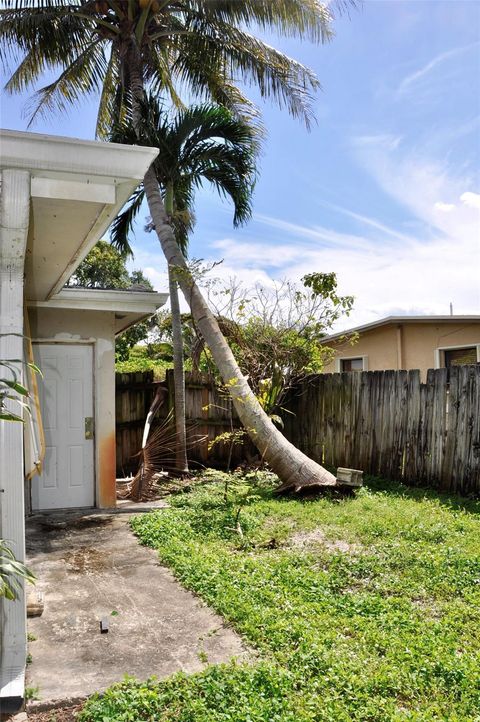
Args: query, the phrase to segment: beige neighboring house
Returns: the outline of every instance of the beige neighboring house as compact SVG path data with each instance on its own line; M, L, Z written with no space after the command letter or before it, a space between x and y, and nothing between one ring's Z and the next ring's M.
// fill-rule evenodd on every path
M25 510L39 511L62 508L115 506L115 336L136 322L151 315L167 300L167 294L148 292L109 291L63 287L86 255L102 236L142 178L159 151L154 148L128 146L1 130L0 138L0 359L18 359L17 373L30 388L32 416L25 414L25 424L0 422L0 538L8 540L16 556L22 560L25 553ZM19 708L23 698L26 655L25 596L23 592L15 602L0 598L0 711ZM30 374L27 362L34 359L42 371L42 376Z
M433 368L448 367L452 365L480 363L480 315L451 316L393 316L328 336L323 340L323 344L333 349L334 357L324 368L324 373L370 370L401 370L420 369L421 377L425 382L427 370ZM358 335L358 339L353 345L345 338L353 334Z

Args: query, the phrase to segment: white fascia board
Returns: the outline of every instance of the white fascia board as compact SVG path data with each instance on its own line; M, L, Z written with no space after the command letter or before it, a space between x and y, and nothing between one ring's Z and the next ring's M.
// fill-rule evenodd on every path
M1 148L0 165L4 168L29 170L34 175L38 175L37 170L49 173L65 173L70 178L74 175L96 176L114 184L127 180L141 180L150 165L158 154L158 149L149 147L133 146L95 141L88 141L70 138L25 132L5 130L0 130L0 140Z
M65 288L49 300L45 301L27 301L28 307L71 309L99 311L108 311L120 313L137 313L151 315L166 303L168 297L167 293L124 291L92 289Z
M81 201L98 203L113 204L116 202L116 189L114 185L105 183L96 183L63 179L43 177L33 177L31 180L31 196L38 198Z

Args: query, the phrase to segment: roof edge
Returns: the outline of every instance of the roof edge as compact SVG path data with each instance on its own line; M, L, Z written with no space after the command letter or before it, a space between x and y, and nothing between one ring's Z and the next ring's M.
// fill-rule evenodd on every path
M168 299L168 293L144 291L114 290L79 288L64 288L50 299L45 301L27 300L27 306L35 308L57 308L99 311L145 311L145 313L153 313L165 304Z
M430 323L439 322L443 323L466 322L480 322L480 315L472 315L421 316L389 316L379 320L358 326L324 337L320 342L323 343L334 340L346 335L363 331L371 330L378 327L395 324L416 323Z
M1 168L27 169L33 172L53 172L73 174L86 174L91 176L108 177L138 180L142 179L146 171L158 154L158 148L86 140L53 135L34 133L4 129L0 129L0 140L2 147L0 163Z

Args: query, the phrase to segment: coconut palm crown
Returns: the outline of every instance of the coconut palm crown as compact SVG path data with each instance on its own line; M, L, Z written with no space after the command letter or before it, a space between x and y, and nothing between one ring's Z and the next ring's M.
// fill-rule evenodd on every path
M140 84L180 105L182 92L200 99L211 99L230 108L252 113L252 107L237 84L256 85L263 97L273 97L294 115L309 122L311 94L320 84L311 70L270 46L247 30L273 32L322 43L331 37L331 10L319 0L146 0L75 0L3 0L0 4L0 59L7 64L17 65L5 88L11 92L25 91L33 85L49 70L58 75L55 80L36 92L30 109L32 118L38 113L65 108L87 94L100 94L97 129L99 136L106 136L115 119L129 108L129 97L139 83L136 71L140 71Z

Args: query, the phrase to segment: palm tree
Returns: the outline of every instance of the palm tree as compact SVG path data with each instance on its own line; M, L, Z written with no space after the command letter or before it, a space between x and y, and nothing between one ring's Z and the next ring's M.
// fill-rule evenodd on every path
M207 181L223 196L228 196L234 203L234 225L237 226L247 221L251 214L250 200L255 178L255 160L257 149L255 134L247 123L237 119L226 108L210 105L201 105L177 112L173 119L161 110L159 102L151 95L142 110L141 143L160 148L160 153L153 165L157 180L161 188L166 212L174 229L177 243L185 257L188 244L188 236L194 222L193 207L195 189ZM172 324L174 371L176 446L176 469L180 472L188 472L185 417L185 387L182 325L175 268L168 266ZM131 253L128 236L145 194L142 186L134 194L128 207L117 217L112 227L112 242L122 253ZM137 136L131 124L119 124L111 134L110 141L117 142L135 143Z
M21 60L5 87L10 93L26 90L38 81L48 68L57 74L59 65L62 70L56 79L35 94L32 108L33 114L50 111L54 108L63 110L84 95L100 93L97 131L100 136L107 136L114 122L125 112L130 112L133 98L142 99L145 87L171 100L174 105L182 105L179 88L201 99L210 99L227 107L255 113L253 106L232 80L257 85L263 97L272 97L296 116L309 122L311 94L320 84L312 71L248 32L246 28L280 31L283 35L320 42L331 39L331 11L318 0L185 0L76 0L3 0L0 12L0 53L3 61ZM354 0L337 0L339 5Z
M131 114L137 137L140 141L141 109L147 88L169 97L174 104L180 104L179 85L186 87L198 97L208 97L240 113L254 112L252 106L234 84L233 78L255 83L264 97L272 97L296 116L310 121L309 96L319 83L311 71L252 35L245 28L252 26L318 42L330 39L330 10L317 0L210 0L85 0L4 0L5 8L0 15L0 59L9 62L11 53L21 61L7 84L9 91L21 91L38 80L47 68L63 68L57 79L36 93L36 112L77 102L83 94L101 92L97 127L100 135L105 135L115 118ZM334 485L335 477L289 444L264 413L242 374L178 247L159 188L155 171L152 166L145 175L144 188L155 229L168 264L173 268L196 323L209 347L225 383L229 385L237 412L262 454L284 483L299 487L305 482Z

